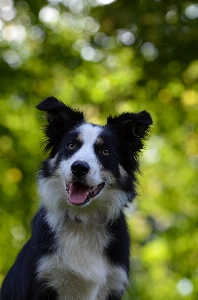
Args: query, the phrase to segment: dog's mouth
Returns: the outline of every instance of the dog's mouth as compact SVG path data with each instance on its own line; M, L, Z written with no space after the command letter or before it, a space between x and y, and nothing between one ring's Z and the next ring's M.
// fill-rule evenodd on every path
M89 202L91 199L92 198L98 195L104 187L105 186L105 182L103 182L100 184L94 187L90 187L80 182L75 182L71 183L66 183L66 190L68 194L68 199L71 204L78 205L83 205Z

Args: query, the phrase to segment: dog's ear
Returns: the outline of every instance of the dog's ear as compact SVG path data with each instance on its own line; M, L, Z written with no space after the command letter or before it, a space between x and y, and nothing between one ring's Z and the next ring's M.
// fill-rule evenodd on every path
M70 125L71 123L84 121L84 118L83 113L73 109L66 105L65 104L54 97L48 97L35 107L39 110L47 112L47 120L52 126L57 128L58 129L62 130L69 121Z
M152 119L149 113L145 111L141 111L143 112L135 113L123 113L117 117L113 117L109 116L107 120L107 124L110 125L116 126L117 129L121 132L124 139L130 142L135 150L139 150L143 148L143 142L147 135L148 135L150 127L153 123Z
M53 97L48 97L35 107L39 110L44 111L47 113L47 124L44 128L44 132L47 138L46 143L45 151L47 151L54 148L60 141L63 136L71 127L84 122L84 117L83 113L73 109L66 105L64 103Z

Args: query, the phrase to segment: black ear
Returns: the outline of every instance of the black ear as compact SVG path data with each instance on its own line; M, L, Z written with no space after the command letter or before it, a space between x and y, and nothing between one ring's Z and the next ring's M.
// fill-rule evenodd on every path
M139 150L143 148L143 140L145 139L149 132L150 127L153 123L152 119L149 113L145 111L143 111L139 113L123 113L119 116L115 117L108 117L107 122L108 125L112 125L116 126L119 131L121 131L123 138L128 141L132 143L135 150Z
M63 126L69 122L80 122L84 121L84 118L83 113L75 110L66 105L65 104L54 97L48 97L35 107L39 110L47 112L48 116L47 117L47 121L59 129L62 129Z
M84 117L83 113L75 110L64 104L64 103L53 97L48 97L36 106L37 109L43 111L47 112L47 122L48 122L44 129L44 132L47 138L46 143L45 151L52 149L52 153L53 152L53 148L58 144L63 136L71 127L84 122Z

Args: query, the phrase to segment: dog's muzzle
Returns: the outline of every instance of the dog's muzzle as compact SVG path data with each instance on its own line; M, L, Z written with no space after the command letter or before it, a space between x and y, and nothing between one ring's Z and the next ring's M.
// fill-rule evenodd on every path
M71 171L73 175L73 179L71 183L66 183L66 190L68 194L68 200L71 204L76 205L83 205L87 203L93 198L95 197L101 192L105 185L105 182L101 182L100 184L96 186L92 186L86 185L86 183L85 176L89 173L90 169L90 167L88 163L84 161L76 160L71 166Z

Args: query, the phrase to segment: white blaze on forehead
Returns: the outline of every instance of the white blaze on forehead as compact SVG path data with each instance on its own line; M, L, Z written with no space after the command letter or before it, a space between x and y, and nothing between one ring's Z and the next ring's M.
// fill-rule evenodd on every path
M94 145L94 144L102 130L101 127L97 126L98 125L94 125L87 123L89 124L84 124L79 128L80 132L82 135L83 140L83 144L89 146Z
M86 163L91 163L90 167L92 168L94 167L93 164L96 164L97 161L96 156L94 152L94 145L98 137L101 132L101 128L99 126L95 126L91 124L83 124L79 129L80 136L82 140L82 147L74 154L73 158L74 162L76 160L80 160L88 162Z

